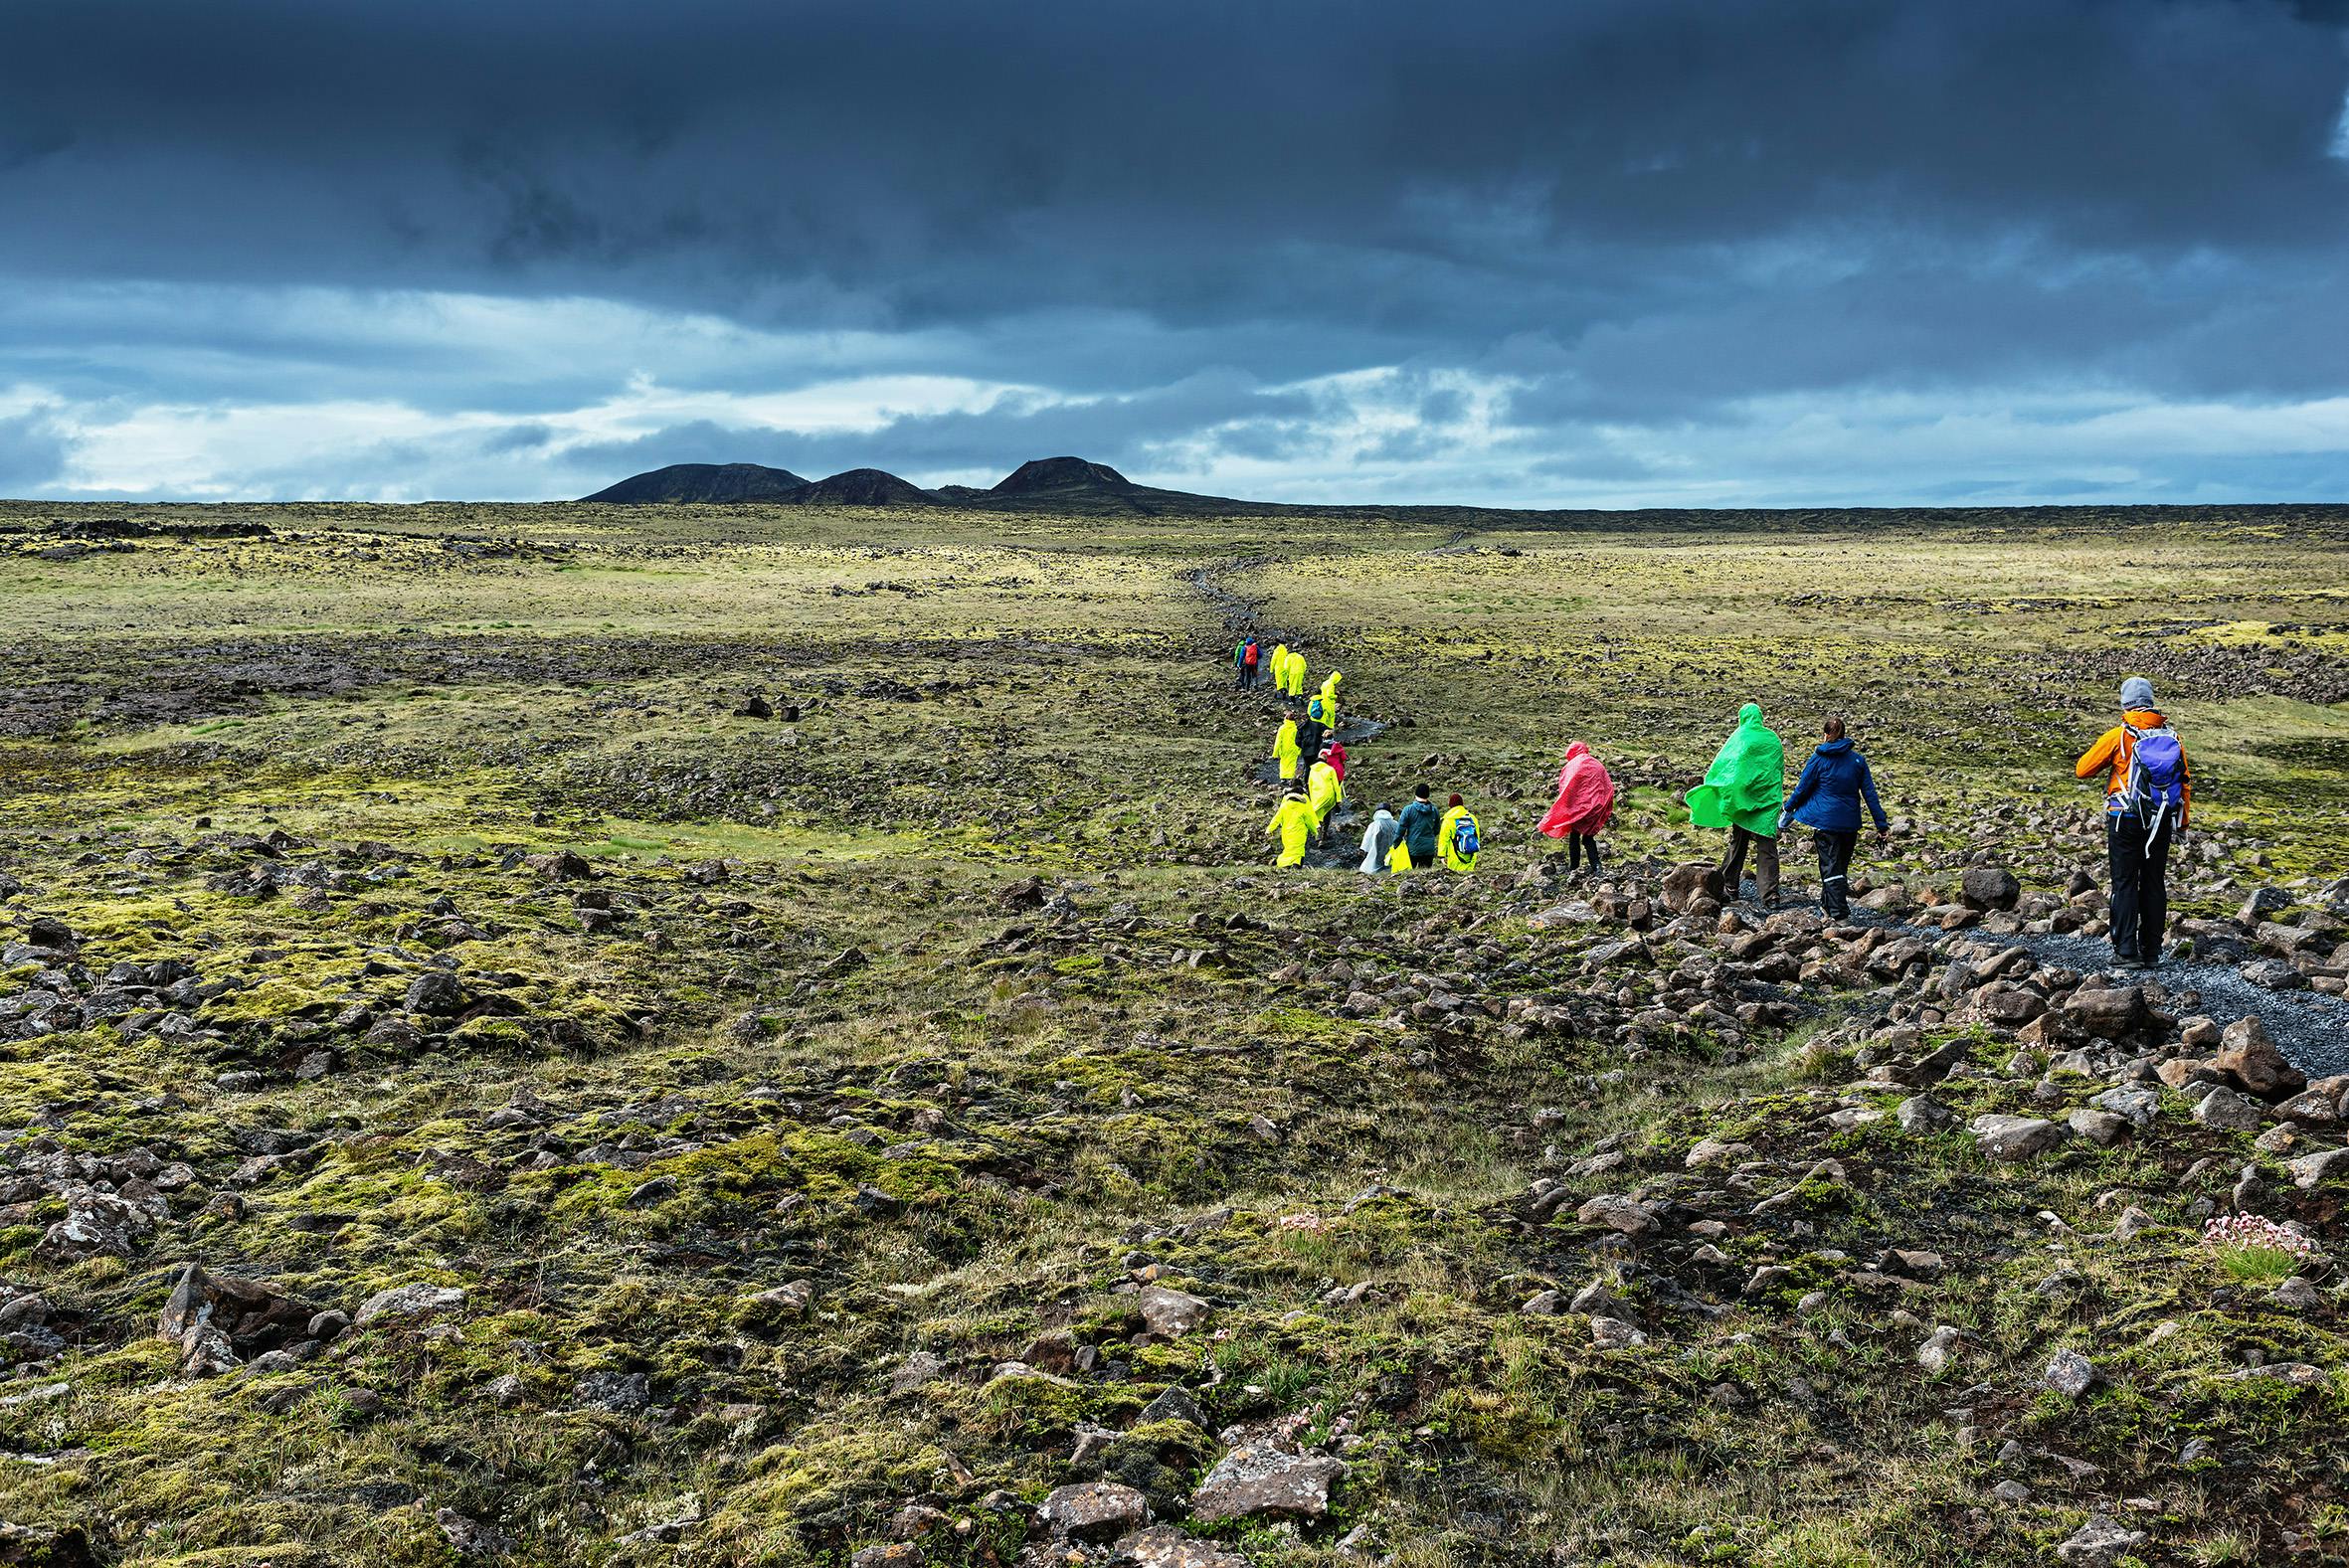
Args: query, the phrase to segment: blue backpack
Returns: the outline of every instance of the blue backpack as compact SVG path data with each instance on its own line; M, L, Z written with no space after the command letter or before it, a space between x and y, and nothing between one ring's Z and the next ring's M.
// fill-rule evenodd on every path
M2124 725L2131 743L2128 772L2121 793L2123 812L2145 824L2149 838L2172 813L2182 811L2184 805L2186 769L2182 747L2176 735L2166 725L2143 730Z
M1324 718L1324 706L1321 698L1317 696L1310 700L1308 708L1308 718L1318 722Z
M1481 848L1479 828L1474 815L1465 813L1455 820L1453 836L1453 849L1460 858L1473 858Z

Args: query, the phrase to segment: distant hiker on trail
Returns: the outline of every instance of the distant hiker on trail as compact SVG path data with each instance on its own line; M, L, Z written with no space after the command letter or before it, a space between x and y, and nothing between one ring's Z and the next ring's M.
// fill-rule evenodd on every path
M1375 875L1388 868L1389 859L1400 838L1399 826L1386 803L1377 806L1370 822L1365 828L1361 842L1363 857L1358 869L1363 875Z
M1276 668L1276 682L1283 695L1299 699L1303 698L1307 667L1307 660L1301 649L1289 649L1285 666Z
M1461 794L1453 793L1438 829L1438 848L1444 863L1455 873L1473 872L1481 847L1481 828L1475 817L1464 804Z
M1278 643L1271 652L1266 667L1278 694L1287 695L1287 684L1286 673L1289 656L1289 650L1286 643Z
M1314 813L1317 834L1325 833L1343 801L1343 778L1325 756L1313 765L1308 777L1307 791Z
M1582 741L1575 741L1566 747L1560 773L1556 797L1538 827L1543 835L1568 840L1570 871L1578 869L1585 854L1594 877L1600 869L1597 835L1612 819L1616 790L1608 772Z
M1869 763L1846 736L1844 719L1830 714L1823 723L1823 742L1815 749L1779 815L1778 826L1780 833L1790 819L1813 829L1820 872L1820 898L1823 911L1836 920L1849 920L1848 873L1862 824L1862 802L1874 820L1880 848L1889 830L1888 818L1879 800Z
M1235 685L1244 687L1246 683L1246 672L1245 665L1247 641L1244 637L1234 644L1231 661L1235 674Z
M1437 843L1442 813L1431 803L1429 785L1422 784L1415 786L1413 800L1407 804L1398 821L1399 829L1413 867L1423 869L1433 865L1437 857Z
M1287 709L1283 721L1276 733L1273 755L1278 767L1280 780L1293 783L1297 778L1299 761L1302 753L1300 741L1300 716L1295 707Z
M1344 677L1342 672L1334 670L1327 678L1320 689L1319 698L1322 705L1322 719L1334 734L1340 726L1340 711L1339 688Z
M1251 636L1245 643L1240 672L1239 686L1244 690L1252 690L1257 681L1261 655L1259 642Z
M2191 803L2191 769L2181 743L2155 704L2150 680L2131 676L2120 688L2123 723L2107 732L2078 761L2077 776L2082 780L2106 774L2106 836L2110 878L2110 938L2116 964L2137 969L2153 969L2161 960L2167 914L2166 863L2173 836L2186 830Z
M1297 740L1304 766L1309 770L1321 757L1325 742L1325 727L1309 712L1298 721Z
M1727 827L1730 839L1719 867L1726 899L1737 899L1748 850L1753 854L1757 898L1765 907L1773 903L1779 876L1777 833L1779 807L1783 798L1784 754L1781 739L1765 726L1760 705L1748 702L1740 709L1737 727L1723 745L1700 784L1686 795L1693 823L1701 827Z
M1266 827L1266 835L1279 837L1281 848L1275 867L1285 868L1302 864L1309 842L1318 825L1311 805L1302 789L1291 785Z

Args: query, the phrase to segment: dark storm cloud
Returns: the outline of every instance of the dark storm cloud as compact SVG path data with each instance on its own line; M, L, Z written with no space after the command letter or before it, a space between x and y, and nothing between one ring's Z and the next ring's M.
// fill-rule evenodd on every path
M776 393L852 375L919 373L1035 390L974 411L913 414L856 438L680 416L642 440L465 436L466 451L519 464L763 457L807 472L870 462L914 472L995 468L1048 449L1126 461L1284 460L1333 449L1334 403L1280 387L1377 366L1505 381L1509 421L1549 437L1520 472L1648 473L1652 463L1591 436L1601 426L1706 431L1755 400L2126 386L2151 399L2320 400L2341 393L2349 316L2349 160L2341 144L2349 0L1525 0L1446 8L1415 0L1217 0L1174 8L1081 0L1019 4L595 0L320 5L291 0L81 0L0 12L0 381L90 406L386 401L550 428L643 375L683 392ZM498 321L377 333L344 313L275 309L288 289L401 296L627 302L658 321L710 316L752 331L741 343L576 319L556 341ZM1453 386L1360 450L1394 463L1432 459L1472 432Z

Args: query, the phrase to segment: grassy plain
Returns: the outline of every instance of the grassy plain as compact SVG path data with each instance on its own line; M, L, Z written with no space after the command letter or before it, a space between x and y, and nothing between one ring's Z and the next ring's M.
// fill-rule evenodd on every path
M1794 984L1740 1032L1530 1023L1527 1008L1653 1005L1673 979L1595 969L1585 940L1529 922L1557 899L1535 831L1567 739L1591 742L1628 791L1610 848L1634 881L1715 851L1673 808L1747 698L1763 702L1796 756L1822 711L1848 713L1903 826L1870 877L1938 887L1982 848L2057 894L2084 853L2096 800L2069 776L2126 673L2151 673L2194 752L2206 849L2181 881L2181 911L2219 914L2269 882L2302 903L2349 867L2349 539L2254 524L1677 532L1469 531L1347 519L1098 519L736 508L11 506L0 534L0 938L40 914L72 928L88 972L181 957L217 994L0 1044L0 1125L18 1161L151 1154L189 1169L129 1247L69 1257L43 1245L67 1198L22 1176L0 1230L0 1279L43 1300L0 1398L0 1518L86 1532L99 1561L147 1564L448 1563L474 1520L526 1562L836 1563L911 1530L915 1562L1013 1561L1029 1505L1059 1483L1106 1474L1174 1519L1231 1436L1334 1443L1350 1465L1328 1517L1188 1523L1261 1564L2043 1562L2090 1511L2124 1511L2155 1561L2272 1561L2349 1542L2349 1392L2335 1303L2293 1317L2258 1308L2194 1243L2189 1205L2266 1154L2169 1109L2165 1138L1989 1167L1965 1135L1822 1121L1837 1106L1887 1111L1901 1089L1838 1099L1870 993ZM1266 702L1232 693L1224 654L1240 622L1298 641L1379 731L1355 745L1348 797L1362 810L1423 781L1481 804L1492 848L1471 880L1269 872ZM187 1260L325 1309L416 1281L460 1287L462 1307L348 1329L276 1366L191 1379L153 1323ZM1526 1223L1528 1183L1726 1201L1684 1157L1700 1137L1750 1144L1742 1203L1835 1157L1857 1174L1715 1238L1717 1263L1646 1261L1584 1227ZM1582 1311L1520 1309L1598 1282L1648 1337L1602 1348ZM1886 1298L1849 1271L1893 1246L1942 1251L1953 1267ZM2035 1387L2052 1342L2090 1344L2107 1381L2077 1403ZM1144 1333L1137 1285L1178 1286L1212 1306L1194 1333ZM2236 1378L2247 1349L2324 1369L2314 1391ZM162 527L76 554L55 526L102 516ZM1919 1370L1914 1343L1935 1322L1963 1327L1970 1349L1945 1373ZM2131 1245L2063 1246L2064 1229L2106 1231L2127 1202L2157 1222ZM2037 1073L1954 1090L1956 1110L2013 1109ZM461 1011L419 1013L408 987L429 970L462 980ZM1951 1019L1944 1029L1995 1079L2014 1050ZM1470 997L1468 1017L1419 1015L1394 989ZM1179 1382L1203 1420L1136 1416ZM0 1004L38 989L37 958L0 970ZM269 537L173 537L175 525L243 520ZM589 874L551 876L524 858L568 849ZM798 719L738 715L754 691Z

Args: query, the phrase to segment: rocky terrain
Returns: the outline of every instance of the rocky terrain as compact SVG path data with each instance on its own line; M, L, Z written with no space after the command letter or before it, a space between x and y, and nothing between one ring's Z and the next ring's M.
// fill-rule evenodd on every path
M0 508L0 1560L53 1563L1330 1564L2318 1563L2349 1558L2349 1358L2337 1255L2349 1172L2349 584L2333 542L2252 518L1881 540L1871 529L1601 536L1233 519L1112 528L1029 514L738 508L78 509ZM1270 869L1269 699L1228 689L1229 633L1252 625L1349 672L1356 812L1424 781L1477 802L1491 845L1474 877ZM1819 918L1799 840L1778 909L1720 885L1676 803L1747 693L1766 702L1796 758L1823 708L1850 713L1899 819L1888 849L1863 848L1853 923ZM2197 818L2173 877L2174 959L2154 977L2106 972L2097 798L2069 776L2123 671L2152 674L2196 761ZM1534 830L1569 737L1597 746L1625 788L1605 874L1575 879Z

